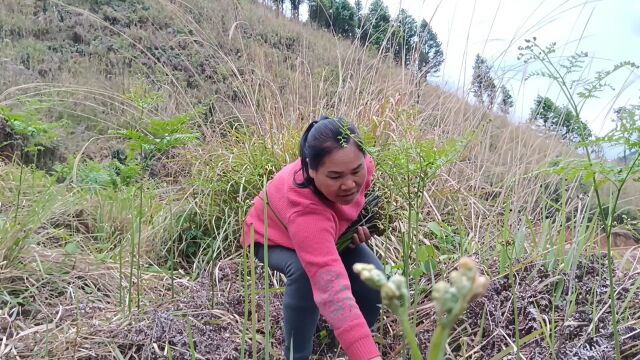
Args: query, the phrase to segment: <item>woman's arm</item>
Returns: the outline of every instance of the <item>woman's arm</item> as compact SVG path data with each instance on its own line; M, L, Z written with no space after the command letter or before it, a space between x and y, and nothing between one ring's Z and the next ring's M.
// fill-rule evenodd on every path
M289 232L294 244L295 250L310 280L315 301L322 315L333 328L337 338L351 360L370 360L380 356L379 352L364 318L352 294L350 282L335 245L337 222L331 212L319 206L309 206L290 215L289 220Z

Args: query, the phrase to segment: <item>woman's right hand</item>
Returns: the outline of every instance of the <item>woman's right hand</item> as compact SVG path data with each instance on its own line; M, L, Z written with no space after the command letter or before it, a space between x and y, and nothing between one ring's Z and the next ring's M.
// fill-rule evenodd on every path
M376 357L370 360L381 360L383 359L379 356L377 357Z

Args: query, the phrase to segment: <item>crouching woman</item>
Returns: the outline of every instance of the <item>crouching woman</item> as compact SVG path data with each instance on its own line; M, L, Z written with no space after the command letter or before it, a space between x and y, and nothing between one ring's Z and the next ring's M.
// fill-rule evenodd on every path
M267 205L267 237L268 267L286 276L283 308L285 338L284 355L287 360L307 360L311 355L315 330L321 314L333 329L337 339L351 360L382 359L370 331L379 317L381 300L379 292L369 287L353 272L352 267L355 262L370 263L382 270L381 262L364 243L371 238L366 227L358 227L352 246L338 253L336 242L339 237L356 218L364 206L366 192L371 186L375 168L372 158L365 152L355 126L344 120L323 117L309 124L300 141L299 158L282 169L268 182L266 189L256 197L244 223L242 243L248 247L253 232L255 255L259 261L264 262L265 200Z

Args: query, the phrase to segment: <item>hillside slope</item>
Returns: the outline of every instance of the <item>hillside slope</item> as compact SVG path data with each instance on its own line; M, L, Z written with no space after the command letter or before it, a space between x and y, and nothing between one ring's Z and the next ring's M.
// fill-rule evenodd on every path
M409 263L419 345L426 350L437 319L428 298L433 281L445 276L462 254L475 257L493 281L487 295L473 304L450 338L451 359L510 356L514 341L527 359L569 358L602 358L612 353L612 332L606 298L606 268L585 184L545 170L550 161L579 156L565 143L472 105L457 96L416 80L388 59L300 23L281 18L259 3L221 0L69 0L65 1L5 0L0 4L0 187L0 238L1 328L7 339L0 347L0 357L18 358L169 358L190 358L192 352L206 358L225 359L264 355L265 342L270 340L274 359L281 355L281 278L271 274L270 337L265 334L264 275L259 267L253 276L237 241L240 220L267 177L296 156L297 142L303 126L323 113L356 121L380 164L379 184L389 203L388 233L370 244L392 271L402 271L402 263ZM631 234L618 231L620 256L616 298L623 309L623 349L630 360L639 353L637 280L628 275L638 262ZM386 309L377 337L385 359L402 358L403 342L396 319ZM321 325L315 344L318 358L336 358L340 354Z

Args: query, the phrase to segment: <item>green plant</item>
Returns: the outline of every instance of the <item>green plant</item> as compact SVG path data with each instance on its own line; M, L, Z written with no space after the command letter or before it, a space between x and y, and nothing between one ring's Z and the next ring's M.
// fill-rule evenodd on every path
M433 335L429 352L429 360L440 360L444 356L444 352L449 333L458 319L464 312L470 303L472 301L486 292L489 285L489 280L478 273L475 262L469 258L463 257L459 263L459 270L454 270L450 275L451 284L441 281L435 284L433 288L432 295L439 318L439 320Z
M176 259L173 261L181 260L184 267L188 267L196 262L201 253L208 243L208 230L204 219L193 209L188 209L175 217L175 225L176 233L171 243L175 247Z
M614 225L613 221L623 188L628 182L640 173L640 151L630 163L621 165L594 158L594 152L600 144L624 144L627 149L640 149L640 144L636 136L640 129L637 124L623 118L614 130L603 136L592 136L587 128L578 128L576 134L585 159L566 161L552 170L569 177L581 177L590 183L596 198L597 213L607 238L607 267L609 282L609 297L616 359L621 359L620 340L615 292L612 250L612 232ZM550 79L559 87L575 117L574 121L580 124L582 111L586 103L608 88L613 88L607 81L612 74L624 68L637 69L638 65L629 61L621 62L613 66L610 70L598 71L592 79L580 78L585 66L586 52L579 52L561 61L556 61L551 57L556 50L554 43L542 48L534 38L525 40L527 45L519 48L522 52L519 57L526 63L536 62L542 65L542 69L531 73L527 78L537 76ZM606 205L603 201L603 185L609 183L614 187L610 198L609 211L605 212Z
M5 119L14 138L13 142L17 143L21 143L22 147L30 151L37 151L42 150L46 147L50 147L54 146L56 141L59 137L59 133L60 127L53 123L49 123L45 122L40 118L38 113L32 110L31 111L17 112L5 106L0 105L0 120ZM8 142L0 143L0 148L12 144Z
M375 189L365 193L365 202L360 213L356 219L344 232L338 239L337 244L337 248L340 253L352 243L353 237L359 226L363 226L367 228L372 236L382 236L385 231L384 219L385 217L382 198L380 194Z
M186 324L187 338L188 342L190 359L192 360L196 360L198 356L197 355L195 348L195 342L193 337L193 333L191 324L191 320L187 315L186 320Z
M488 279L478 273L475 262L469 258L463 257L459 263L459 270L455 270L450 274L451 284L441 280L433 286L432 296L435 304L438 317L438 322L430 343L428 360L439 360L443 358L449 334L458 319L474 299L484 294L488 287L489 283ZM383 304L388 307L400 320L404 336L409 344L413 360L422 360L423 358L418 346L414 331L409 320L408 312L410 300L406 280L402 275L395 275L387 280L385 275L370 264L357 263L353 265L354 270L366 284L373 288L380 290Z
M58 189L52 186L47 177L37 170L20 166L16 181L17 185L13 193L15 204L12 213L0 213L0 269L8 268L16 264L23 249L37 237L38 228L57 211L64 197ZM34 191L26 185L28 175L33 179L42 175L37 181L44 181L44 188ZM13 172L5 168L3 172ZM10 189L5 187L5 191Z
M132 129L117 131L113 131L114 134L119 135L128 140L129 158L136 158L136 154L140 154L140 159L146 164L157 155L162 154L171 149L176 147L183 146L198 140L199 135L193 131L188 127L192 120L193 115L189 113L179 115L167 120L155 119L151 119L146 130L136 130Z
M411 254L415 253L414 239L418 236L419 230L418 226L422 220L422 210L425 204L425 193L428 185L440 172L443 167L449 164L457 158L462 148L463 142L457 138L440 145L431 140L421 140L414 142L402 141L386 148L377 150L377 165L380 170L379 177L386 188L387 193L394 195L390 200L404 205L396 210L407 220L402 236L403 276L408 277L410 273L410 264Z
M433 221L426 224L430 232L433 236L440 252L448 254L463 254L467 252L466 245L467 247L465 229L463 229L451 226L441 221L437 222Z
M268 248L269 245L268 238L268 219L269 199L267 195L267 179L266 175L263 179L264 202L263 206L264 210L263 214L264 224L263 233L264 231L263 244L263 265L264 283L265 323L265 350L264 352L265 360L269 360L271 350L271 334L270 301L269 271Z
M428 231L435 241L424 244L418 246L416 250L415 268L410 272L413 278L418 279L425 275L429 275L433 277L437 269L438 262L443 259L454 256L461 255L468 253L468 243L467 238L464 234L465 230L450 226L441 221L433 221L426 224Z
M386 276L371 264L357 263L353 265L353 269L367 285L380 291L383 305L387 306L392 312L398 316L402 327L403 333L409 344L412 356L414 360L422 360L422 356L419 349L413 328L409 320L409 304L410 300L406 280L402 275L396 274L387 280Z
M112 160L104 163L96 161L84 161L76 168L75 181L77 185L84 186L95 189L106 188L118 189L119 188L133 185L143 176L143 170L140 164L135 161L127 161L123 162L116 160ZM55 174L58 182L63 182L70 178L73 173L74 165L74 159L70 159L69 163L54 165Z
M199 109L177 115L169 119L150 119L146 125L136 129L116 130L111 132L128 140L127 146L129 159L139 159L145 168L157 156L173 148L191 143L198 139L199 135L188 127L192 121L202 115L204 109ZM126 98L138 107L139 113L136 123L141 124L147 113L153 108L162 103L163 99L160 93L152 91L145 85L137 85L127 94Z

